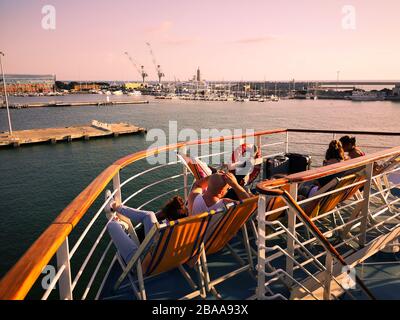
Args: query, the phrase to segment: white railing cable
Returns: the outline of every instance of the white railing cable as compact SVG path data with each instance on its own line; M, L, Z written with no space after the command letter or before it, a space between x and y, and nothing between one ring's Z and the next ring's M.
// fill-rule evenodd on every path
M166 192L159 195L144 203L137 207L137 209L141 209L145 206L156 200L165 196L171 193L178 192L184 189L184 187L180 187Z
M93 273L85 290L83 294L81 299L84 300L85 300L97 275L98 271L99 271L104 259L110 248L113 242L110 240L99 261Z
M72 285L72 289L73 291L78 281L86 267L95 250L100 242L105 232L106 232L109 221L108 221L105 226L100 233L89 252L76 275L73 281Z
M114 196L118 191L118 189L116 189L111 193L110 197L108 197L100 208L93 217L81 235L78 239L73 248L70 252L70 259L74 255L79 246L88 232L91 228L94 223L97 219L100 214L104 209L108 202L112 200Z
M95 299L96 300L98 300L101 294L107 279L108 279L108 277L114 264L117 260L117 256L118 255L114 254L113 258L106 272L105 276L104 276L99 288L96 294Z
M177 175L176 175L159 180L144 187L138 190L125 199L122 203L123 204L125 204L134 197L142 192L147 189L151 187L166 181L176 179L183 176L183 174L179 174Z
M143 171L128 178L124 181L122 182L120 187L122 188L125 185L131 181L139 177L155 170L163 168L168 166L175 165L180 163L180 161L175 161L177 162L169 162L169 163L153 167Z

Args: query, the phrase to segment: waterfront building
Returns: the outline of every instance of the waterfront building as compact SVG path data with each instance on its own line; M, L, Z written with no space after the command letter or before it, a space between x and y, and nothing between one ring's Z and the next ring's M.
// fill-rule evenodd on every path
M96 83L91 83L85 82L83 83L78 83L74 84L73 89L73 91L80 92L90 91L94 90L97 91L101 89L100 85Z
M5 76L7 91L10 94L33 93L46 93L53 92L55 89L56 75L39 75L17 74L7 74Z
M143 84L138 82L129 82L124 84L124 88L127 90L135 90L139 88L143 87Z

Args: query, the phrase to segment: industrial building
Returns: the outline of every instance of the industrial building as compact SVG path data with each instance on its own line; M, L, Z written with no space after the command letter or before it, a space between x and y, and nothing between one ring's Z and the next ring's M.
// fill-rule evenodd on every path
M86 82L82 83L78 83L74 84L73 89L73 91L78 92L94 91L98 91L101 89L100 85L96 83L91 83Z
M5 77L7 91L9 94L30 93L47 93L55 91L55 83L56 79L55 75L38 75L16 74L6 74Z
M138 82L129 82L124 84L124 88L127 90L135 90L143 87L143 84Z

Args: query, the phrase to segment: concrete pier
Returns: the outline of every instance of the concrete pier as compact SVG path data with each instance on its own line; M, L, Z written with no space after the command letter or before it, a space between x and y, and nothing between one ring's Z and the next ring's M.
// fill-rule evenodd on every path
M112 106L117 105L140 104L147 104L150 102L147 100L135 100L131 101L96 101L74 102L43 102L37 103L17 104L19 103L10 104L9 108L14 109L34 108L49 107L68 107L91 106ZM5 105L0 104L0 108L5 108Z
M117 137L121 135L146 133L146 129L126 123L116 123L108 124L93 120L91 124L86 125L57 128L50 128L36 129L13 131L13 135L9 135L8 132L0 133L0 147L16 147L28 144L43 143L55 144L59 142L70 142L74 140L90 140L91 138L108 137Z

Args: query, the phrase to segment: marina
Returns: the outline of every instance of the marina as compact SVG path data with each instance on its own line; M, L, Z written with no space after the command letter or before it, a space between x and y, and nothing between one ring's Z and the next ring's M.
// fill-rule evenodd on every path
M0 147L17 147L28 144L49 143L54 144L60 142L70 142L76 140L87 140L95 138L112 137L117 137L121 135L138 134L142 134L146 132L146 129L125 123L115 123L109 124L93 120L90 125L63 127L65 128L49 128L13 131L11 135L8 133L0 133Z

